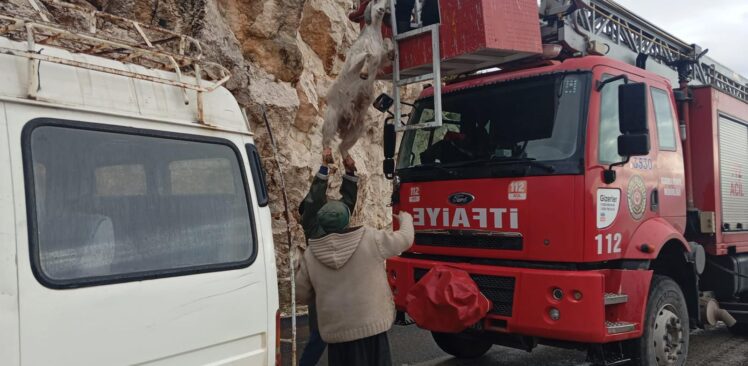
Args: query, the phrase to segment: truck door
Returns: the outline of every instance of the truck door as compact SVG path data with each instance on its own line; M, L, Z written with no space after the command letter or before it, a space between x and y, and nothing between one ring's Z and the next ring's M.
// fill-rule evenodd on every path
M7 137L7 124L5 118L4 103L0 103L0 364L4 365L15 366L19 365L19 341L18 320L19 322L18 303L16 253L16 242L12 182L12 176Z
M650 129L652 149L657 151L656 171L659 175L659 180L656 185L659 198L659 215L667 220L680 232L685 232L686 193L685 188L684 165L681 141L678 128L674 102L670 86L666 84L653 82L649 89L651 102L651 107L656 129Z
M221 364L266 365L273 363L271 329L276 308L269 309L265 255L257 229L258 206L252 202L242 136L211 131L209 138L201 128L77 112L16 106L10 114L11 159L13 164L15 197L27 197L16 199L16 219L24 230L19 236L19 267L21 350L23 365L190 365Z
M657 188L659 177L656 172L658 161L658 148L652 148L647 156L632 157L629 162L621 166L613 166L617 176L613 183L607 184L603 181L603 171L612 164L625 160L618 155L617 139L620 134L619 127L618 86L624 84L623 79L606 84L601 90L593 90L588 128L589 135L587 187L592 188L585 207L589 208L587 218L585 258L591 261L601 261L621 258L632 235L642 222L659 215L658 206ZM609 67L595 67L595 80L602 80L627 73L623 71ZM628 74L629 82L645 82L638 75ZM655 130L650 111L649 125L650 132ZM650 141L657 135L651 134Z

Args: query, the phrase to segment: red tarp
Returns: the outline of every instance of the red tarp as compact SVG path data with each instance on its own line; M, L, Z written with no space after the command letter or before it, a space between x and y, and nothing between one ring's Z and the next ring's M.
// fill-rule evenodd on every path
M480 291L467 272L459 269L442 266L438 266L431 269L407 294L407 313L416 323L419 327L437 332L450 333L458 333L475 324L485 316L493 305Z

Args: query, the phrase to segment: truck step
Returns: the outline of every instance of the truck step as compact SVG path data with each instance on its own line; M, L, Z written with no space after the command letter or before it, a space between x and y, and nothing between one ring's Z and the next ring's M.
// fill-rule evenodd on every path
M605 293L604 298L604 303L606 306L611 305L626 303L628 300L628 295L624 294L610 293Z
M634 331L636 327L636 323L624 322L614 322L606 321L605 324L609 335L610 334L618 334L627 332Z

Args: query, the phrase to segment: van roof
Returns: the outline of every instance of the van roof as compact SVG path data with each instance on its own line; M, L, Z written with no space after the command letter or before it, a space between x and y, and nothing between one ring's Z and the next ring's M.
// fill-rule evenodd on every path
M226 88L222 87L203 93L204 103L203 109L205 124L198 123L197 91L134 77L127 77L80 67L76 67L57 63L41 61L38 69L39 85L35 101L57 106L94 112L125 115L137 118L161 120L249 134L248 124L242 111L234 97ZM30 101L28 93L30 59L0 51L0 100ZM135 74L176 81L179 81L177 73L153 69L86 54L74 53L54 47L35 45L35 51L39 54L96 66L125 71ZM28 44L0 37L0 48L22 52L27 51ZM195 77L182 75L181 80L187 83L196 83Z

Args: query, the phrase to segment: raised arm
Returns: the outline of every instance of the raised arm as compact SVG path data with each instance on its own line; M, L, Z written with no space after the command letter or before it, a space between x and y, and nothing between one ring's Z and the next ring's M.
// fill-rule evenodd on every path
M303 200L301 210L302 217L301 221L304 232L307 239L319 237L321 230L317 218L317 213L327 202L327 198L326 194L328 186L328 168L325 164L331 156L331 151L328 157L328 148L323 155L323 164L320 168L319 172L315 175L309 191Z
M400 254L412 246L414 239L414 229L412 217L408 212L401 211L398 218L400 227L398 231L390 232L385 230L381 230L376 233L376 242L379 252L383 260Z
M352 215L354 212L357 200L358 182L358 178L355 174L356 170L355 162L349 154L343 162L346 173L345 173L340 189L341 201L348 206L348 207Z

